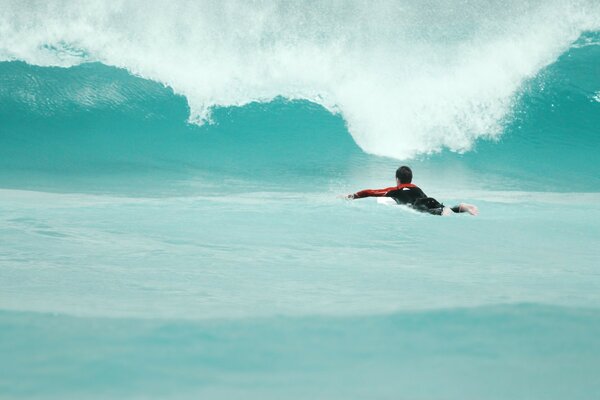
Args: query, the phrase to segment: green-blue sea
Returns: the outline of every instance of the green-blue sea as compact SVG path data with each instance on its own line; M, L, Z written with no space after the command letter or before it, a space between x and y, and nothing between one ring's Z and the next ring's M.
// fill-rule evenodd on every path
M600 3L594 0L532 1L278 1L0 1L0 399L215 399L590 400L600 398ZM395 168L410 165L416 185L448 206L463 202L477 205L481 214L440 217L379 203L373 198L348 201L340 195L395 185Z

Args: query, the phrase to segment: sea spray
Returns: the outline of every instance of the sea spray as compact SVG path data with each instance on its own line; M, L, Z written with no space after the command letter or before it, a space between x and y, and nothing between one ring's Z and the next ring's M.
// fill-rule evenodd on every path
M201 123L210 120L213 106L237 106L256 101L269 101L278 96L315 102L343 116L354 139L365 151L375 154L403 158L447 148L456 151L469 150L477 138L498 136L523 82L557 59L583 31L600 27L600 5L593 1L494 1L485 3L469 1L415 3L407 1L366 3L345 1L321 2L175 2L171 3L131 1L74 3L66 1L24 3L9 0L0 14L0 60L20 60L41 65L70 66L87 61L98 61L165 84L186 97L190 107L189 121Z

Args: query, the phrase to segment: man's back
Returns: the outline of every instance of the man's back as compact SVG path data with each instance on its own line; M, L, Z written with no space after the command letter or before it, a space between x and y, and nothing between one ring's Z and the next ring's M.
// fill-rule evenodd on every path
M399 204L414 204L418 199L427 198L426 194L419 188L415 186L416 187L397 188L399 189L389 191L385 195L385 197L392 197Z

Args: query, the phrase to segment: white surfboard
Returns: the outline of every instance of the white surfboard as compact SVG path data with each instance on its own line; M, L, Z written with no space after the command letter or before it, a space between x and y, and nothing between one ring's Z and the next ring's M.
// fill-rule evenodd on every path
M393 198L389 197L378 197L376 198L378 204L389 205L397 205L397 203Z

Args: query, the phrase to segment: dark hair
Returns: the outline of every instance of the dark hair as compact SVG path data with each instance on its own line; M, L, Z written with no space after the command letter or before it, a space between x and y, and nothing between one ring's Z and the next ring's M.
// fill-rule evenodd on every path
M402 184L407 183L411 183L412 179L412 170L407 166L400 166L396 171L396 177L400 182Z

